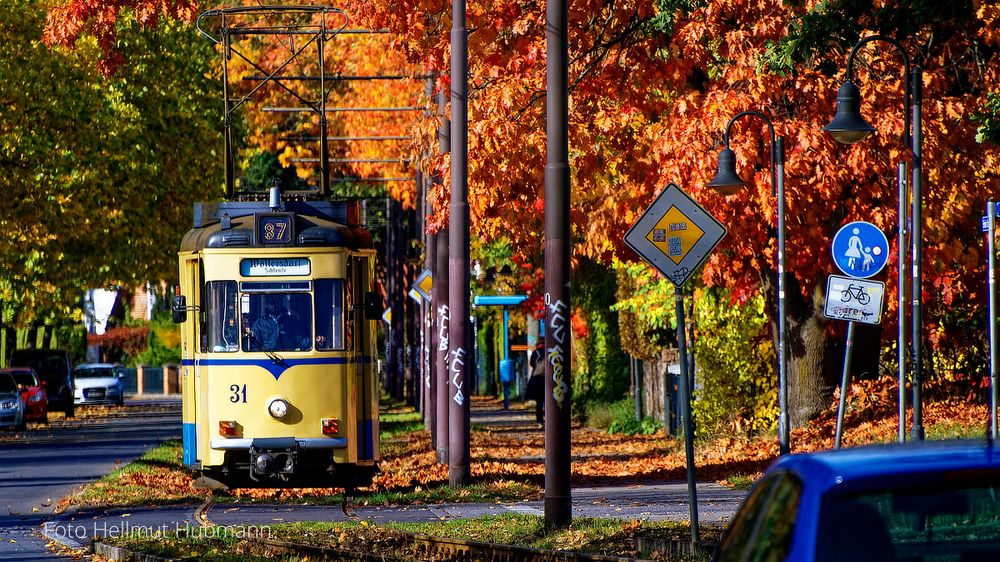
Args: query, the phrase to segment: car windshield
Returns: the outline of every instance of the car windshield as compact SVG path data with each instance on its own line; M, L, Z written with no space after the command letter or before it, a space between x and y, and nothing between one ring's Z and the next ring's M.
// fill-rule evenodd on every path
M17 384L31 387L39 385L36 379L34 374L29 371L12 372L11 375L14 379Z
M911 485L904 482L892 489L848 494L827 494L822 504L815 562L830 562L834 560L920 560L924 562L947 562L973 560L1000 560L1000 471L985 470L946 473L935 477L933 482L927 481Z
M115 376L114 370L111 368L105 368L94 368L78 369L74 371L74 377L79 379L82 378L110 378Z
M13 378L8 374L0 374L0 394L8 394L17 391L17 387L15 383Z

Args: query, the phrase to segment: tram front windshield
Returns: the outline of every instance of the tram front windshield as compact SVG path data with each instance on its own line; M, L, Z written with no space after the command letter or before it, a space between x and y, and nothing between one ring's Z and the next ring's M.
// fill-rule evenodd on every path
M330 350L343 349L343 282L339 280L319 280L315 282L302 282L302 287L289 283L245 282L238 284L234 281L214 281L206 284L206 314L204 332L207 337L207 348L214 352L299 351L318 350ZM315 296L315 325L314 320L314 292Z

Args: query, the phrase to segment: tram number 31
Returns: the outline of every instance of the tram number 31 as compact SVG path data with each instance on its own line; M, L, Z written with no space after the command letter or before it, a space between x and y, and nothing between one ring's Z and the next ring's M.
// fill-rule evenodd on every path
M231 396L230 394L230 402L235 403L247 403L247 388L245 384L241 385L233 384L230 387Z

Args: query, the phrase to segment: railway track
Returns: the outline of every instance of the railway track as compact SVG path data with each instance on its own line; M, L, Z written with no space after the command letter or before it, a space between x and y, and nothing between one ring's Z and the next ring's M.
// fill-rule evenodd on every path
M262 538L249 541L247 554L254 554L284 558L297 557L312 560L332 560L348 562L400 562L423 561L490 562L634 562L641 559L596 555L567 551L547 550L445 538L413 533L399 533L404 544L393 553L384 554L359 552L343 549L315 546ZM150 562L172 562L173 559L141 553L95 541L92 545L92 552L112 561L139 560Z

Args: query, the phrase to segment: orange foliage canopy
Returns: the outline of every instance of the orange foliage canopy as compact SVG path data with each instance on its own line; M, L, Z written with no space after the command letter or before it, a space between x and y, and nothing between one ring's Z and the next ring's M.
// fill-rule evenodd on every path
M790 4L759 0L713 0L659 15L654 5L684 5L688 2L569 2L570 154L572 169L572 215L575 253L606 262L614 256L635 259L623 246L622 235L666 183L674 181L700 201L731 230L704 270L705 281L735 288L738 298L752 293L775 262L775 202L769 180L766 129L758 121L742 120L731 138L740 173L753 187L728 200L703 187L713 174L723 126L738 111L757 108L772 117L785 140L788 234L786 269L807 297L834 268L828 250L831 236L848 220L868 220L890 233L896 229L896 164L910 153L899 141L903 123L901 65L893 50L874 44L864 50L856 75L863 94L862 110L879 133L853 148L839 145L820 130L831 119L848 52L858 35L837 38L787 73L769 71L763 56L769 43L786 37L791 22L822 4L816 0ZM901 39L923 71L925 298L939 307L949 307L955 295L976 296L983 286L981 240L977 222L987 198L999 196L1000 156L995 145L977 144L971 115L982 107L985 93L1000 87L1000 8L994 3L976 1L970 21L954 22L945 34L923 29ZM505 236L515 249L515 258L532 269L541 264L544 160L545 3L486 0L469 3L469 198L474 232L485 241ZM403 67L441 75L435 86L448 92L450 4L447 0L347 0L343 6L357 27L389 29L393 34L350 45L334 57L355 71ZM416 138L408 153L448 182L448 156L435 156L438 119L430 99L418 88L402 88L392 83L369 83L344 93L344 104L427 105L429 110L392 123L364 114L338 116L343 132L404 131ZM86 28L96 33L104 49L110 49L115 15L131 7L142 22L164 16L192 18L192 2L157 0L72 0L51 12L48 38L53 43L70 44ZM438 228L446 217L448 186L433 189L430 228ZM268 133L258 133L257 144L288 152L289 148ZM410 181L393 187L395 196L412 203L415 185ZM673 21L670 33L657 31L650 22L656 15ZM355 155L375 155L376 147L355 149ZM874 0L872 10L888 7L887 0Z

